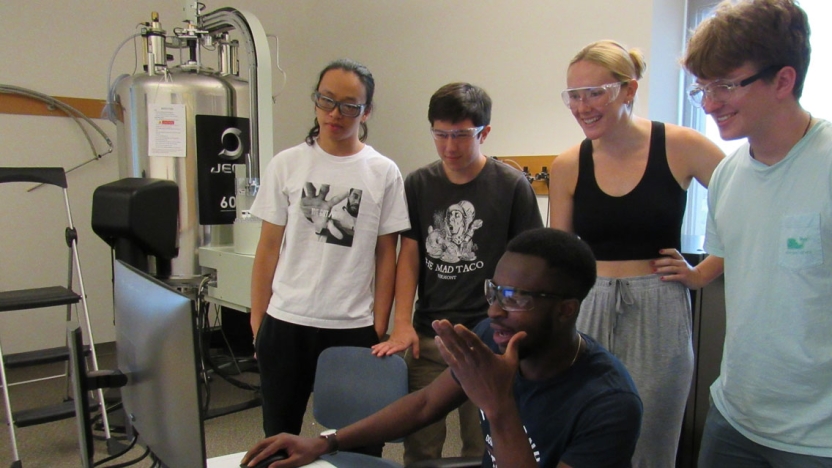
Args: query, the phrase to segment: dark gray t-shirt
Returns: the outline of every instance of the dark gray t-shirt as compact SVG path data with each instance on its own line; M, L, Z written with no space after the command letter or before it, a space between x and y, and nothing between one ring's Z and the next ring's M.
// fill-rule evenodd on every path
M401 234L418 242L420 266L418 281L418 293L413 322L417 333L427 336L435 336L430 322L441 318L472 328L486 316L487 306L483 290L484 280L492 277L497 263L501 257L509 240L524 230L543 226L534 190L520 172L499 161L489 158L484 168L474 180L462 185L450 183L439 160L409 174L404 183L412 229Z

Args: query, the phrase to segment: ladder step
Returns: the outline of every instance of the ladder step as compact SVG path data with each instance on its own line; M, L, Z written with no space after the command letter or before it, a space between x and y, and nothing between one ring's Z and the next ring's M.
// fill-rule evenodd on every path
M40 365L63 361L67 361L69 357L69 349L65 346L53 348L5 355L3 358L6 368L16 368L35 365Z
M53 405L19 411L13 413L13 419L16 427L21 428L41 424L53 422L74 417L75 413L74 402L72 399L67 401Z
M35 288L0 292L0 312L48 307L62 305L77 304L82 298L77 294L63 286L53 286L51 287Z
M65 346L12 354L2 356L6 369L48 364L58 362L68 361L69 357L69 349ZM91 353L89 345L84 345L84 355L88 357Z

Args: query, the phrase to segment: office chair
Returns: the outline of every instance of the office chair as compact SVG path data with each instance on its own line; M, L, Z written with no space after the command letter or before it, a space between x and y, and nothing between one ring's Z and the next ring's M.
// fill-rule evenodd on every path
M343 346L328 348L322 352L318 359L313 394L313 415L320 424L331 429L339 429L370 415L408 394L408 380L406 364L401 357L395 355L383 358L372 355L369 348ZM332 455L327 455L321 458L338 467L357 467L401 468L397 463L368 455L346 452L339 452Z
M380 410L408 393L407 367L403 359L397 355L381 358L372 355L369 348L353 347L332 347L323 351L318 360L314 387L313 414L316 420L327 428L340 429ZM338 467L355 468L402 468L398 463L362 454L347 452L339 452L333 455L325 455L322 459ZM480 467L480 458L450 458L420 462L410 466L425 468L466 468Z

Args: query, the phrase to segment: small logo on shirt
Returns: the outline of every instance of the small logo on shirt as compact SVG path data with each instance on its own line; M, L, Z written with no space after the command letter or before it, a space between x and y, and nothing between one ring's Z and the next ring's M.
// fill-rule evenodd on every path
M805 246L805 244L808 239L807 237L802 237L798 238L787 238L787 250L802 250Z

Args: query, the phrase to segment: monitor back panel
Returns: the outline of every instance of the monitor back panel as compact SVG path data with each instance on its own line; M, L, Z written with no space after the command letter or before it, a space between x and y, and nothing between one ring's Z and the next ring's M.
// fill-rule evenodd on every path
M118 368L129 377L128 384L121 389L122 399L129 422L139 435L139 443L149 448L167 467L206 467L204 436L201 414L201 399L197 377L197 343L192 300L152 277L117 260L114 270L114 296Z

